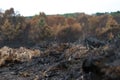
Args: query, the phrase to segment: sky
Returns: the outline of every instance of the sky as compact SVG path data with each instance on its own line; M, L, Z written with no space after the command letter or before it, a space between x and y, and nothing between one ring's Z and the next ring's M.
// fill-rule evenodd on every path
M12 7L16 11L20 13L21 15L26 16L32 16L36 14L39 14L39 12L44 12L46 14L59 14L70 13L79 12L83 12L87 14L92 14L98 12L112 12L120 10L120 0L0 0L0 9L4 10L9 9Z

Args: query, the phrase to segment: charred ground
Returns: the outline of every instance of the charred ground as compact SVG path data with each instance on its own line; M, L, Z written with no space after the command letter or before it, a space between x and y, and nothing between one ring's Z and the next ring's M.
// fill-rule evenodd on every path
M15 13L13 8L12 8L10 9L9 9L4 12L0 12L0 68L0 80L56 80L120 80L120 24L120 14L118 10L118 12L97 14L92 15L88 15L84 13L80 13L60 15L45 15L45 13L41 13L38 15L31 17L27 17L21 16Z

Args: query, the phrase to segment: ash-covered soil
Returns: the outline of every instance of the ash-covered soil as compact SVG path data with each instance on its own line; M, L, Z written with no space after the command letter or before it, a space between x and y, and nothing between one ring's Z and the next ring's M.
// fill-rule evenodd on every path
M1 48L0 51L0 80L120 80L120 51L119 47L115 47L115 45L113 44L106 44L106 45L92 48L92 49L87 47L82 44L68 43L63 43L57 44L59 43L54 43L52 44L46 45L41 47L41 45L38 45L32 48L28 48L30 49L24 47L13 49L14 48L5 47Z

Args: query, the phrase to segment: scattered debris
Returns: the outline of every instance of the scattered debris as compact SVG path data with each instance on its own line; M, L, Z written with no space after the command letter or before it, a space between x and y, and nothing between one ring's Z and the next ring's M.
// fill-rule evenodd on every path
M114 46L112 47L109 45L105 46L101 46L101 48L91 49L87 49L84 45L80 44L76 44L72 43L68 44L68 43L61 43L57 44L51 44L51 46L44 46L44 50L39 50L42 49L39 45L38 48L32 48L28 49L24 47L16 48L17 49L10 48L6 46L0 49L0 79L3 80L12 80L16 79L21 80L120 80L120 59L119 48L114 48Z

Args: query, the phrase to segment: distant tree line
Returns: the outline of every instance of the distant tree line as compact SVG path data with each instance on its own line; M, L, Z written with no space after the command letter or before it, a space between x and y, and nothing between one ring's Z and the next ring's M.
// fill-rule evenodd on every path
M10 8L10 9L3 11L0 12L0 46L8 45L11 46L32 46L32 45L41 43L45 41L47 42L51 42L55 41L60 43L61 42L74 42L80 39L84 39L84 38L89 36L93 36L97 37L101 39L110 40L114 39L118 35L120 35L120 11L108 13L97 13L94 15L88 15L84 13L74 13L59 15L46 15L46 14L42 12L38 15L28 17L24 16L22 16L14 11L14 8Z

